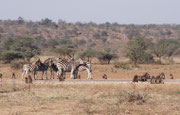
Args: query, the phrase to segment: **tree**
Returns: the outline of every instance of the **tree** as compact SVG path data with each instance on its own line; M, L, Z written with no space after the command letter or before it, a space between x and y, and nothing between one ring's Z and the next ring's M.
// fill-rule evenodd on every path
M173 60L171 58L172 56L177 50L180 46L179 42L176 40L167 40L161 39L163 40L159 40L155 45L152 51L153 51L154 54L158 57L160 62L161 62L161 57L164 57L162 56L167 57L168 57L168 60L171 61Z
M65 57L70 58L74 58L75 52L77 48L77 45L73 44L71 40L62 39L62 41L61 39L59 43L60 47L56 48L55 51L56 52L62 56L63 58L67 58Z
M101 63L110 64L110 61L113 59L118 58L118 55L114 53L112 53L110 49L105 49L105 51L100 51L97 53L97 57L98 59Z
M89 49L85 50L79 53L79 57L83 59L86 59L87 57L88 62L90 62L91 63L93 58L96 57L97 51L92 49Z
M10 61L14 59L24 59L28 60L34 56L38 54L40 54L40 49L34 45L33 44L33 38L25 37L19 37L21 38L7 39L4 43L2 49L1 59L3 60Z
M140 37L135 37L134 39L128 42L125 52L126 56L127 57L133 62L136 67L137 63L148 63L152 61L153 61L153 56L147 51L148 49L148 45L145 41L144 38Z

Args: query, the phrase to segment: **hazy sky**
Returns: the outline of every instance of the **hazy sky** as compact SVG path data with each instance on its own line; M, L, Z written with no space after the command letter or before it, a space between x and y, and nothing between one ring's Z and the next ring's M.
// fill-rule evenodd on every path
M40 20L44 18L48 18L57 21L60 19L65 20L69 22L75 22L79 21L84 22L88 22L92 21L97 23L112 22L117 22L121 24L131 24L129 23L138 24L145 24L149 23L162 24L166 23L173 24L180 24L180 0L0 0L0 19L16 19L20 16L27 20L31 20L35 21Z

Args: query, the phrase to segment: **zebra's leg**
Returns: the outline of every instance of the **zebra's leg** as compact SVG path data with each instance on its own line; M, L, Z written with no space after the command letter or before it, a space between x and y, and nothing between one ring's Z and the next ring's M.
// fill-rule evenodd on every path
M71 69L71 71L70 78L73 79L74 79L74 69Z
M64 71L63 74L64 79L66 79L66 73Z
M88 73L88 79L93 79L91 75L91 73L89 69L86 69Z
M43 70L42 73L41 80L43 80L44 72Z
M33 72L34 76L34 80L36 80L36 72Z
M50 69L50 74L51 74L50 78L51 80L53 76L53 72L51 67Z
M24 80L24 76L26 73L26 71L24 69L22 72L22 80Z
M45 71L46 76L46 80L48 80L47 72L48 70Z
M34 80L36 80L37 76L37 71L32 72L34 73Z
M54 71L52 71L52 74L54 80Z
M60 81L62 76L63 77L62 69L59 69L57 72L57 76Z

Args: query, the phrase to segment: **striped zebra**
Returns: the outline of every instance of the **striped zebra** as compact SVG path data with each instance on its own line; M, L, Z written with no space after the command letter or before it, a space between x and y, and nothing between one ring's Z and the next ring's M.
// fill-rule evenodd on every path
M93 79L91 75L92 69L91 68L91 64L86 63L84 62L83 64L79 64L79 65L74 67L74 69L72 69L72 73L74 77L74 78L78 78L78 71L82 71L86 70L88 73L88 79Z
M51 66L53 62L51 58L46 59L43 63L40 61L40 64L37 71L42 71L42 75L41 80L43 80L44 73L45 71L46 76L46 80L48 80L47 71L48 73L48 68L51 67Z
M35 81L37 77L38 66L39 67L41 63L40 59L38 59L38 60L31 64L27 64L23 65L22 76L22 80L24 80L24 77L27 77L27 75L29 72L33 72Z
M76 67L79 66L78 68L78 70L82 71L86 70L88 73L88 78L92 78L91 75L92 70L91 65L92 64L87 64L88 68L82 65L80 66L78 65L83 64L84 64L83 60L81 59L68 61L64 59L60 58L59 57L57 64L58 71L57 74L58 75L62 74L62 68L64 72L63 73L63 77L65 77L65 72L71 72L70 78L73 79L74 79L78 76L73 74L75 72L73 72Z

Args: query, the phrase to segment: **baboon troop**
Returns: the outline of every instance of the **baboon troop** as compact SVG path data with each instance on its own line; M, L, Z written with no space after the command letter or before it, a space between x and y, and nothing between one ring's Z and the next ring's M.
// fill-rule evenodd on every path
M140 82L138 81L144 82L149 80L147 79L150 79L150 83L153 84L164 84L163 78L164 80L165 78L165 74L163 73L160 74L155 77L155 76L150 77L150 74L148 73L143 74L142 76L136 75L134 76L132 82Z
M27 84L31 84L32 82L32 77L30 75L27 77L25 77L25 83Z
M144 82L148 80L149 78L150 80L150 74L148 73L146 73L141 76L135 75L133 78L133 82L138 82L139 81Z
M16 79L15 74L13 71L11 78L14 79Z
M2 75L3 77L2 73L0 73L0 78L2 82Z
M103 79L107 79L107 75L105 73L102 77Z

